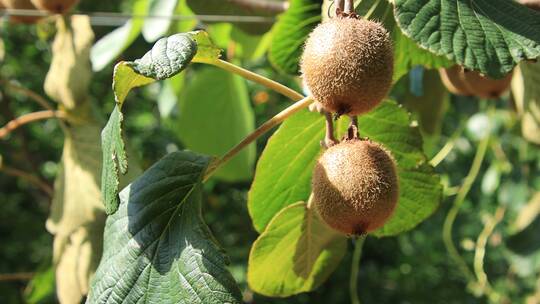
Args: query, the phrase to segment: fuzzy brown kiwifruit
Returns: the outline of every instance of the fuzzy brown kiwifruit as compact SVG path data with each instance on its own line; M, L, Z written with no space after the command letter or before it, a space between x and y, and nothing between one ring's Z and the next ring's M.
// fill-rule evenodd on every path
M62 14L70 10L78 1L79 0L31 0L31 1L37 8L42 10L46 10L52 13Z
M494 79L483 75L476 71L469 71L458 65L453 66L452 68L440 69L441 78L444 84L451 93L464 96L474 96L482 98L495 98L500 97L503 93L509 89L512 77L512 73L510 73L501 79Z
M32 4L30 0L2 0L3 5L7 8L10 9L33 10L36 10L36 7ZM42 17L36 16L10 16L10 20L14 22L26 23L31 24L29 23L34 23L40 19Z
M518 2L523 5L527 6L527 7L535 10L540 11L540 0L519 0Z
M315 207L322 219L332 228L345 234L354 235L362 235L373 231L383 226L392 214L397 204L399 193L398 180L394 158L380 145L368 140L353 139L344 141L331 147L322 154L315 166L312 179L313 201Z
M440 76L443 83L448 90L450 92L456 95L467 96L471 96L472 94L465 83L464 76L464 72L462 67L458 65L452 66L454 67L443 69L445 68L439 69Z
M469 91L475 96L482 98L497 98L499 97L510 88L513 73L510 73L503 78L499 79L494 79L484 76L479 73L475 71L464 71L464 81Z
M301 69L306 85L316 101L320 102L326 111L339 114L358 115L369 111L379 104L391 88L393 72L393 47L388 33L384 27L379 23L367 20L347 17L336 17L323 22L314 29L307 40L301 61Z

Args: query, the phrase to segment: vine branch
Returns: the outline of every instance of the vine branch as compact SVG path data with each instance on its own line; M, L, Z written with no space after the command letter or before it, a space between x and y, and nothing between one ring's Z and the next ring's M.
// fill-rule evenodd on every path
M37 176L27 172L14 168L13 168L0 164L0 171L7 175L23 179L36 186L49 196L51 199L53 196L54 189L46 182Z
M253 142L259 137L276 126L292 115L303 109L308 107L313 101L312 97L308 96L299 101L298 101L268 120L253 132L246 137L238 144L218 160L210 164L202 181L207 181L215 172L220 167L231 159L244 148Z
M457 129L439 152L434 156L430 162L429 162L431 166L436 167L446 158L453 149L455 145L457 140L461 134L463 130L463 126Z
M485 224L484 228L479 235L476 243L474 261L474 270L480 287L483 293L487 294L490 299L494 300L494 302L500 302L500 294L493 290L488 280L488 277L484 270L484 261L487 242L489 237L493 232L497 224L501 222L504 216L506 209L502 206L497 208L494 216L489 218L489 219Z
M24 95L35 102L42 106L44 108L48 110L53 110L53 108L45 98L33 91L27 88L21 86L10 81L2 80L0 78L0 83L4 85L7 88L17 93Z
M44 110L46 111L41 111L29 113L16 118L7 123L4 127L0 128L0 139L3 139L13 131L22 126L29 123L46 119L52 118L56 118L65 119L66 117L65 113L62 111Z
M32 279L34 275L34 273L24 272L20 273L2 274L0 274L0 282L20 281L27 281Z
M463 204L466 197L478 175L482 164L485 157L488 146L490 140L490 136L486 136L480 143L478 147L470 169L468 174L465 178L461 187L453 203L453 205L446 217L443 227L443 235L442 237L447 250L450 256L457 265L462 273L469 282L475 281L475 278L472 272L467 265L465 261L461 256L456 248L452 238L452 231L453 225L461 207Z

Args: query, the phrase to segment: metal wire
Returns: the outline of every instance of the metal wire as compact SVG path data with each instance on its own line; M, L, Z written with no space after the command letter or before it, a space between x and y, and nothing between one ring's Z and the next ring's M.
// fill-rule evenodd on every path
M165 19L173 21L179 21L198 20L202 22L223 22L246 23L271 23L275 22L275 18L271 17L257 16L214 15L142 15L123 13L99 12L81 12L77 13L67 14L68 16L79 15L84 15L89 17L92 25L97 26L120 26L131 19ZM52 16L49 12L45 11L37 10L9 9L2 9L0 12L0 17L13 16L20 16L43 17Z

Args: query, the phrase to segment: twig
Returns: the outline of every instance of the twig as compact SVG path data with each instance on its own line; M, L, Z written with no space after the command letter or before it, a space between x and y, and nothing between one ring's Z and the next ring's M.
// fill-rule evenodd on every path
M349 289L351 301L352 304L360 304L360 301L358 293L358 277L360 264L362 253L363 245L367 236L362 236L355 240L355 246L352 260L349 285Z
M467 265L463 258L461 256L456 248L452 238L452 231L453 225L461 207L463 204L466 197L478 175L487 150L490 139L490 136L486 136L480 143L468 174L464 180L463 184L458 193L451 208L446 217L443 227L443 241L450 256L458 266L469 283L475 281L474 275Z
M449 154L453 149L455 145L457 140L461 134L463 130L463 127L459 127L452 135L450 138L439 152L434 156L430 162L430 165L434 167L438 166Z
M2 274L0 274L0 282L20 281L28 281L32 279L34 275L34 273L29 273L26 272L22 273Z
M308 107L313 101L312 97L309 96L299 101L298 101L273 117L267 121L245 138L238 144L228 152L224 156L218 160L212 163L208 168L202 181L207 181L215 172L218 168L227 162L231 159L239 152L244 148L253 142L259 137L281 123L287 118L301 110Z
M26 96L27 97L40 105L44 108L48 110L53 110L53 108L45 98L35 92L31 90L14 83L10 81L2 80L0 80L1 85L2 84L9 89Z
M23 179L36 186L49 196L52 199L54 191L50 185L37 176L30 173L3 165L0 162L0 171L7 175Z
M474 269L479 285L481 288L483 293L487 294L493 302L499 302L501 296L497 292L493 290L488 280L488 277L484 270L484 261L486 245L489 237L492 233L498 223L503 219L505 212L505 207L502 206L497 208L495 215L488 220L485 224L484 228L478 237L476 244L474 260Z
M276 13L280 13L286 11L289 6L289 1L280 2L264 0L229 0L229 2L248 9L251 9Z
M66 118L65 112L61 111L46 110L47 111L42 111L30 113L21 116L7 123L4 127L0 129L0 139L4 139L6 136L16 129L26 124L37 121L52 118L59 118L63 119Z

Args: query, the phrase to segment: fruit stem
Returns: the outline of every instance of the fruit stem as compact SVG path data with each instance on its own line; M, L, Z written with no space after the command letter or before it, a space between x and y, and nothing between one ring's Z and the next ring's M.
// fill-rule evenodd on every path
M349 140L357 139L359 138L358 121L358 117L356 116L350 116L350 123L348 129L348 135L347 135Z
M244 148L253 142L259 137L281 123L282 122L289 117L303 109L308 107L313 101L313 97L309 96L298 101L268 120L253 132L246 137L238 144L228 152L224 156L210 164L206 171L203 181L207 181L216 171L219 167L223 165L232 158Z
M344 5L344 13L348 15L350 15L354 13L355 12L354 7L354 1L352 0L345 0Z
M446 248L450 256L458 266L466 279L470 282L476 281L472 272L467 265L465 261L456 248L452 238L452 231L453 225L461 207L463 204L466 197L478 175L482 164L485 157L490 139L490 136L486 136L480 143L478 147L470 169L468 174L465 178L461 187L453 203L452 207L447 214L443 227L443 233L442 237Z
M335 0L336 10L335 9L336 16L341 16L344 11L344 0Z
M354 242L354 249L351 267L351 273L349 285L350 296L351 300L351 304L360 304L360 301L358 293L358 277L361 258L363 247L366 237L365 235L357 238Z
M324 115L326 120L326 132L324 142L322 143L325 148L328 148L338 143L338 142L335 137L334 132L334 127L332 115L331 113L324 111Z
M223 69L259 84L260 84L285 96L292 100L299 100L305 97L303 95L291 89L290 88L275 81L258 74L250 71L226 61L220 59L218 60L206 61L203 63L207 63Z

